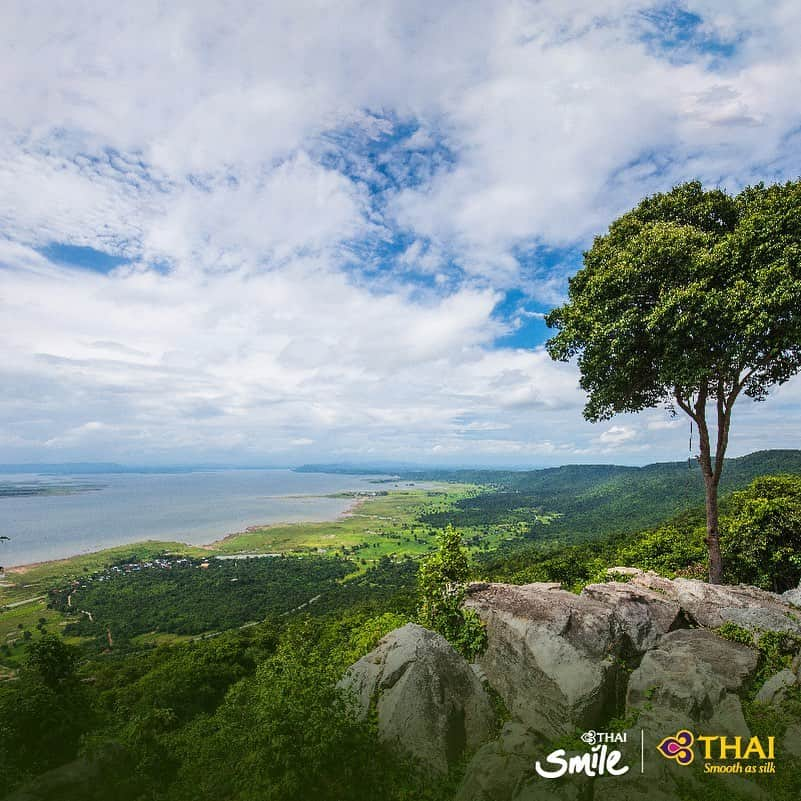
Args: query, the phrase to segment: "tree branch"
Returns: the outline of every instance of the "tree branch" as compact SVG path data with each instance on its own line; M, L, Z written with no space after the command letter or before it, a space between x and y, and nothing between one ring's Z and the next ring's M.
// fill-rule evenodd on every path
M728 426L731 406L727 404L727 399L725 389L725 383L723 377L719 375L716 397L717 425L717 435L713 476L713 480L716 486L719 482L723 467L723 462L728 440Z
M704 476L712 478L713 474L711 462L711 458L708 426L706 419L706 406L709 388L705 382L700 388L695 406L695 414L694 418L698 426L699 434L699 459Z
M690 405L682 396L680 391L677 388L674 393L675 398L678 406L692 419L697 423L698 422L697 418Z

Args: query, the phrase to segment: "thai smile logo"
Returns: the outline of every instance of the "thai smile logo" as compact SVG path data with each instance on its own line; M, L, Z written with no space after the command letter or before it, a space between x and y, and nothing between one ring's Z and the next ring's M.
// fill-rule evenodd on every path
M694 736L689 730L681 730L674 736L665 737L657 746L657 750L666 758L675 760L679 765L686 766L692 764L694 757L694 753L692 747L694 740Z

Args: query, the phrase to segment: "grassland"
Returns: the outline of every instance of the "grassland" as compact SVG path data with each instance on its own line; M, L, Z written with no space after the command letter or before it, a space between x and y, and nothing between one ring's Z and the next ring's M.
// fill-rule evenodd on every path
M10 569L0 581L0 666L16 666L28 640L38 638L43 631L59 631L68 623L65 617L48 606L47 591L101 572L111 565L123 562L144 562L166 554L199 558L271 553L317 556L323 555L347 557L354 563L358 575L385 557L421 556L434 548L437 529L417 520L422 515L445 511L480 491L474 484L442 484L415 486L356 499L351 511L337 520L318 523L282 524L253 528L202 547L175 542L150 541L117 547L64 559ZM507 527L497 526L482 539L480 547L485 549L514 535ZM155 632L153 636L141 636L142 644L173 640L174 636ZM473 548L479 548L479 537L473 536Z
M419 556L433 548L435 530L432 526L418 522L418 517L428 512L445 511L456 502L477 493L476 486L462 484L444 484L425 488L409 488L359 499L349 513L333 522L283 524L254 528L246 532L229 536L207 547L210 552L223 555L250 553L312 553L348 556L363 564L373 564L383 556Z

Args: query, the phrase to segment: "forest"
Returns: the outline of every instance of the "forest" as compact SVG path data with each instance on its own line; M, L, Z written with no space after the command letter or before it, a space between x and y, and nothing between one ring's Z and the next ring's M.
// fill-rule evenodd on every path
M355 570L354 563L335 557L280 557L226 559L172 559L131 565L132 569L120 569L116 564L102 574L50 591L50 606L64 613L76 610L91 610L92 615L80 612L64 630L65 635L111 637L118 647L137 635L153 631L180 634L196 634L227 629L264 618L267 613L278 615L287 613L337 586L337 581Z
M421 516L423 521L435 526L448 525L485 527L493 524L532 520L538 511L552 513L548 522L535 521L528 534L539 539L554 537L576 540L595 538L607 532L634 532L655 524L692 505L703 504L704 492L701 476L694 462L652 463L643 467L627 467L611 465L574 465L531 471L492 472L488 471L425 472L408 474L408 478L454 480L494 486L495 490L457 501L455 508ZM741 489L756 477L765 474L801 472L801 450L770 450L726 460L721 487L723 492Z

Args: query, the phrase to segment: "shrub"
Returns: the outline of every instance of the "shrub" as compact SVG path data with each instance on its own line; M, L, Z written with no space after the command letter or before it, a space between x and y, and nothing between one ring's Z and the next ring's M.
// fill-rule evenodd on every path
M703 527L670 523L651 531L645 532L639 539L624 546L618 552L619 564L636 566L662 574L672 575L691 572L694 565L706 563L706 549L703 542L704 532Z
M785 475L759 477L744 490L732 494L726 506L726 512L721 525L724 559L728 581L748 583L778 593L797 586L801 577L801 477Z
M468 659L473 660L486 646L486 634L484 625L473 610L464 610L465 585L469 575L467 551L462 547L460 534L449 526L439 537L439 549L423 561L418 572L418 583L420 599L418 614L421 625L440 633Z

